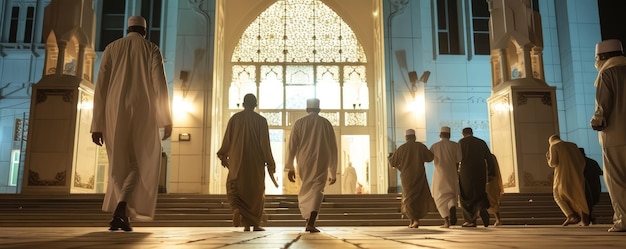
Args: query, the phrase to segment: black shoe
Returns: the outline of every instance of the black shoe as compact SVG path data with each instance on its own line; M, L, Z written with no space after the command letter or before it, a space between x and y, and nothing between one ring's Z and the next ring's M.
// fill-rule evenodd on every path
M128 232L132 231L132 227L131 229L128 218L125 218L116 216L114 217L113 217L109 224L110 224L110 226L109 230L112 231L116 231L120 229L124 231Z
M489 214L486 209L485 210L484 208L480 210L480 216L483 223L484 227L488 227L489 225Z
M454 206L450 208L450 216L449 214L450 225L456 225L457 223L457 217L456 210L456 206Z

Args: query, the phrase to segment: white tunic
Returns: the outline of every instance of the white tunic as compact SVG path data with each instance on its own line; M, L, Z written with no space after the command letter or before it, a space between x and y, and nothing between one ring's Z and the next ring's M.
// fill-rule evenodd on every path
M312 211L319 212L319 208L323 199L323 191L326 183L329 176L334 179L337 171L338 155L336 139L334 131L330 122L313 111L306 116L299 119L294 123L289 143L289 152L286 164L285 166L286 170L294 169L294 157L297 162L297 171L302 181L302 185L298 196L299 208L303 218L308 219Z
M109 44L104 51L95 87L93 117L91 132L102 132L109 159L109 174L107 190L105 195L102 210L108 212L114 212L120 197L122 187L129 171L129 157L136 157L139 170L139 178L135 185L134 191L127 201L129 212L128 217L133 218L152 220L156 204L161 154L161 143L159 128L172 124L168 93L168 87L165 76L162 57L158 46L143 38L139 33L131 32L125 37L117 40Z
M433 144L430 149L435 156L434 161L434 169L432 195L439 212L442 217L448 217L450 214L450 208L457 205L459 193L459 182L457 165L462 159L462 154L460 146L457 143L443 137L440 141Z
M595 112L591 120L591 126L604 126L603 130L599 132L599 138L603 151L604 179L612 202L614 213L613 221L615 229L622 230L626 230L626 170L626 128L626 85L626 58L622 56L617 56L608 59L600 69L595 83L596 89L596 101Z

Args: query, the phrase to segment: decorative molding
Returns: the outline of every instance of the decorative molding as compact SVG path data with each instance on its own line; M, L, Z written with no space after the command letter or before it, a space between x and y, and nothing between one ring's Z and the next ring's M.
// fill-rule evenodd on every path
M390 5L390 16L402 13L405 10L409 3L409 0L389 0Z
M509 188L517 186L516 185L515 172L512 172L508 178L507 182L503 184L504 189L505 188Z
M64 102L70 103L71 104L72 103L73 93L73 89L38 89L37 91L37 95L36 104L38 104L46 101L48 96L51 95L55 95L62 96Z
M545 105L552 106L551 92L519 92L518 95L518 105L523 105L527 103L529 97L530 98L541 98L542 103Z
M523 171L524 181L524 186L541 187L552 186L553 184L553 175L551 174L546 177L546 180L535 180L533 174L526 171Z
M54 180L44 180L40 179L39 173L35 171L29 169L29 176L28 181L29 185L34 186L65 186L66 178L66 171L58 172L56 175Z
M86 183L82 183L81 181L81 177L77 172L74 179L74 187L84 188L89 189L94 189L95 181L95 176L93 175L89 177L89 181Z

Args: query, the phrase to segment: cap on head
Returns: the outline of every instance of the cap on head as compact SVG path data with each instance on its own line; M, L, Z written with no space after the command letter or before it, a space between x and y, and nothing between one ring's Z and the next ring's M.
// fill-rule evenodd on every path
M415 135L415 130L413 129L407 129L405 132L405 136L414 135Z
M451 129L449 128L451 127L443 126L440 128L440 132L450 133Z
M615 39L609 39L600 42L596 44L595 54L597 55L599 54L611 52L623 52L623 48L621 43L619 40Z
M312 99L307 99L307 109L319 109L320 107L320 100L316 98L310 98Z
M147 26L146 20L143 17L139 16L130 16L128 20L128 27L137 26L139 26L144 28L148 27Z

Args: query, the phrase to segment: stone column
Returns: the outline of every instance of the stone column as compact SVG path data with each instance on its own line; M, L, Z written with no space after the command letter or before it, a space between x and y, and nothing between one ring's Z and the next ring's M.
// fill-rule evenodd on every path
M557 88L548 85L544 79L542 54L543 44L540 15L533 8L531 0L517 0L497 1L487 0L490 8L491 61L492 65L492 96L488 99L491 147L498 160L506 193L552 192L553 170L548 167L545 155L548 149L548 137L559 132L555 92Z

